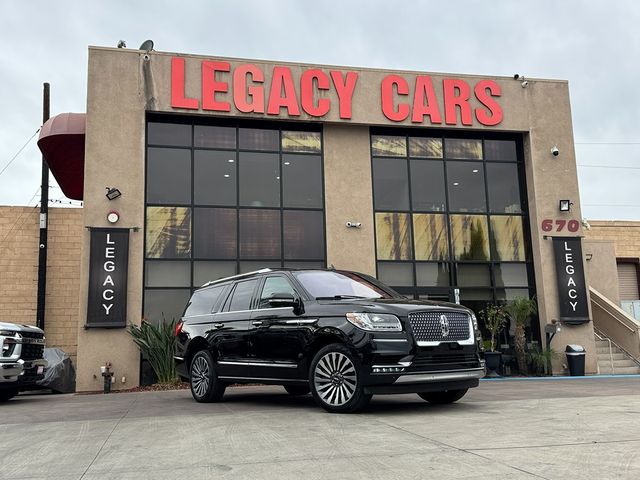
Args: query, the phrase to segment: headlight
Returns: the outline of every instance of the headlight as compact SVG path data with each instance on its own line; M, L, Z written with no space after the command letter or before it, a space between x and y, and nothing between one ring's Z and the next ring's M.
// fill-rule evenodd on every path
M476 316L472 312L471 316L473 325L475 331L479 330L479 328Z
M369 331L402 331L402 326L399 318L394 315L388 314L358 313L347 313L346 317L348 321L357 327Z
M11 330L0 330L0 336L6 336L11 337L15 336L16 332Z

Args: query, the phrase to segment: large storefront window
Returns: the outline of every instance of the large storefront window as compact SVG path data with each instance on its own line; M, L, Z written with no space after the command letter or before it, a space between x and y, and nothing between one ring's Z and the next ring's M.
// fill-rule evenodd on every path
M317 127L256 126L233 122L201 124L195 120L166 120L153 117L147 123L147 136L144 318L155 323L179 318L192 291L208 281L265 267L325 267L325 243L322 152L322 135Z
M530 296L533 292L532 270L529 250L521 149L518 138L450 135L438 136L422 132L399 135L392 131L371 129L371 142L377 264L378 278L412 298L454 299L454 289L459 289L461 303L478 310L489 302L502 302L518 296Z

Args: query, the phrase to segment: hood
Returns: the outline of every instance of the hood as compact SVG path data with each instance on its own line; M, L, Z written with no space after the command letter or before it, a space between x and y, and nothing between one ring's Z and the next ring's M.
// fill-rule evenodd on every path
M432 310L445 311L453 311L464 312L471 315L473 312L464 306L446 302L440 302L424 300L412 300L404 298L394 298L384 299L380 298L378 299L356 299L324 300L317 300L317 304L325 307L330 305L332 311L340 310L348 312L390 313L401 316L405 316L413 312Z
M28 332L44 334L44 332L39 328L34 326L26 325L21 325L12 323L0 322L0 330L7 330L19 332Z

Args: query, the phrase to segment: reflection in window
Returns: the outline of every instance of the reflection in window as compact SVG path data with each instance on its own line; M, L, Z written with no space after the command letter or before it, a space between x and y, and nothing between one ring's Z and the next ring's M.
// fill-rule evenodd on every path
M525 249L522 217L518 216L491 216L492 240L492 256L494 261L525 261Z
M409 210L409 197L408 176L406 160L383 158L373 158L373 165L374 193L374 200L375 208L379 210Z
M406 141L406 136L377 135L372 135L371 139L372 149L372 156L399 156L406 157L407 152Z
M457 139L445 138L445 157L451 159L467 159L482 160L482 141L474 139Z
M191 150L170 148L148 148L147 155L147 202L162 204L184 204L191 202Z
M321 136L320 132L296 131L282 131L281 139L282 145L282 151L293 152L304 152L321 153Z
M258 308L271 308L271 305L268 300L275 294L280 294L284 293L296 296L298 295L290 283L286 278L279 276L269 277L265 280L261 295L260 296L260 300Z
M377 256L377 260L410 260L412 256L411 253L411 238L409 214L397 213L375 213Z
M485 160L517 161L516 145L515 141L509 140L485 140L484 150L485 152Z
M322 211L308 211L290 210L283 213L284 255L284 259L324 259L324 238L323 215Z
M449 260L448 247L447 223L445 215L431 214L413 214L413 225L415 248L415 260Z
M239 184L240 206L263 207L280 207L280 183L279 160L278 154L241 152L239 156Z
M283 191L283 207L306 208L322 208L323 203L322 196L322 168L321 157L318 155L282 154L282 161Z
M439 138L415 137L409 137L409 157L432 158L443 158L443 151L442 140Z
M209 150L196 150L194 153L194 203L204 205L231 205L235 206L237 201L236 194L236 156L235 152Z
M444 287L448 287L450 284L449 263L437 262L439 263L416 263L416 285L426 287L433 286Z
M196 125L194 128L194 141L195 147L217 148L234 149L236 148L236 131L235 127L210 126Z
M499 163L487 163L487 178L489 201L490 210L493 212L508 213L521 213L520 198L520 192L518 179L517 164Z
M184 124L162 123L149 122L147 130L147 144L152 145L177 146L191 146L191 125Z
M190 289L145 289L143 312L143 320L154 325L159 325L166 322L176 321L180 319L185 308L190 298L191 294Z
M446 200L444 174L444 163L440 161L410 160L410 166L412 206L414 211L444 211L446 208Z
M414 284L413 273L413 265L409 263L378 262L377 266L378 272L377 278L383 283L387 285L400 286L411 286Z
M208 282L234 275L236 274L236 261L195 261L193 264L193 286L201 286Z
M191 270L189 261L169 261L147 260L145 263L145 286L154 287L189 287L191 284Z
M513 300L517 298L530 298L530 294L528 289L496 289L496 300L501 301L507 302Z
M248 128L239 128L239 148L242 150L279 151L279 130L272 130Z
M194 238L193 243L194 257L199 258L210 258L229 259L236 258L237 252L236 223L237 225L236 209L232 208L194 208Z
M281 258L280 210L265 210L245 209L239 211L239 248L240 258L252 259L255 258L272 259Z
M450 215L453 252L454 258L461 261L470 260L489 260L489 245L487 220L486 216L470 215Z
M494 265L495 286L504 286L508 287L515 286L519 287L528 286L527 267L525 263L505 263L501 264Z
M457 285L461 287L470 286L475 287L484 286L491 287L490 270L489 264L457 264Z
M190 256L191 250L191 209L182 207L147 207L146 245L147 257L154 258L186 258Z
M447 162L447 179L449 198L449 208L451 211L472 212L482 212L486 211L486 198L484 176L484 171L481 164L473 162Z

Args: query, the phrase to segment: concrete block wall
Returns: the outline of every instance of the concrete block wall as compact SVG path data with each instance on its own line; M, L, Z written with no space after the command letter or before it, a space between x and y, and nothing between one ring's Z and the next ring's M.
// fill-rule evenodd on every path
M81 238L83 228L82 209L52 208L49 215L46 308L45 314L47 345L60 348L69 354L76 364L77 347L78 309L80 281L80 260ZM36 325L39 229L39 207L11 207L1 206L0 211L0 321Z

